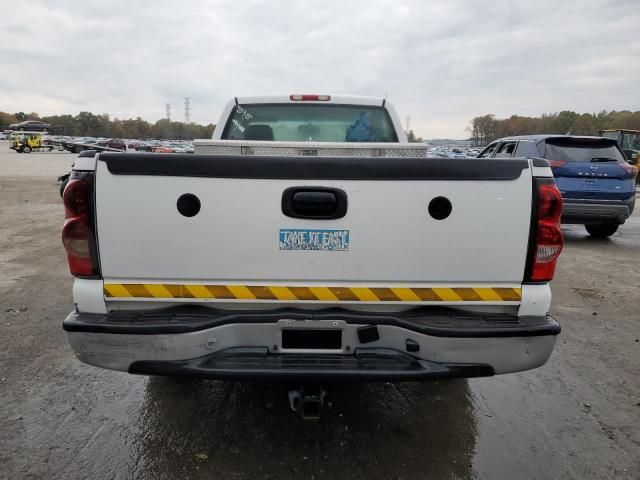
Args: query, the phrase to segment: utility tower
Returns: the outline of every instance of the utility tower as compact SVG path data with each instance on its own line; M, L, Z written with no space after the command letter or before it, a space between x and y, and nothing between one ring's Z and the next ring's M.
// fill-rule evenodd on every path
M166 119L168 123L166 130L166 135L165 133L166 138L171 138L171 104L166 102L165 107L165 113Z
M189 124L191 123L190 116L190 97L184 97L184 120L185 124Z
M406 118L406 131L409 132L410 130L410 122L411 118L412 117L408 116Z

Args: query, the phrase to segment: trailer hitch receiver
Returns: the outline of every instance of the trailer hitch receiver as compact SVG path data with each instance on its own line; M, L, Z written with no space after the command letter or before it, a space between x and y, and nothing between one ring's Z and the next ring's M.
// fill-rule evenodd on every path
M290 407L294 412L299 412L304 420L319 420L322 410L329 408L330 404L328 400L328 393L324 388L318 385L301 385L296 389L290 390L288 393Z

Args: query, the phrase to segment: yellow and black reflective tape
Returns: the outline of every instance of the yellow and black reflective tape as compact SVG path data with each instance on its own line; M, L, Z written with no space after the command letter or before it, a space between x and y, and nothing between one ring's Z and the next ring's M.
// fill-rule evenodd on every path
M177 298L227 300L258 300L344 302L519 302L521 298L521 288L459 287L446 288L380 287L293 286L181 284L126 284L104 283L104 297L121 299L132 298L161 298L166 299Z

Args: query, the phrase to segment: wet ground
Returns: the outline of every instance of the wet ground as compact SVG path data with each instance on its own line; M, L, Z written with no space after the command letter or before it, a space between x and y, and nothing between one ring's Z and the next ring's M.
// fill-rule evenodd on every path
M565 227L566 245L553 286L554 297L552 312L564 328L549 364L534 371L491 378L415 384L342 386L336 393L334 406L318 423L304 423L281 402L268 409L262 386L206 381L138 377L82 365L73 356L61 328L61 321L71 308L71 281L59 238L63 212L54 177L66 171L74 156L63 153L20 155L8 150L4 141L0 146L0 479L59 478L125 479L199 478L325 478L444 479L449 478L640 479L640 215L636 215L609 240L590 240L581 226Z

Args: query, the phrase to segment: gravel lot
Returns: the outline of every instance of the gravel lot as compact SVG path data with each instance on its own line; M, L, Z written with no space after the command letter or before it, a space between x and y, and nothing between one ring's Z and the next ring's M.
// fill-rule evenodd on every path
M640 478L640 209L610 240L592 241L581 226L565 227L566 245L554 283L552 312L564 328L550 363L534 371L492 378L415 384L356 386L338 391L335 405L319 423L304 423L281 402L267 410L260 387L243 384L146 378L102 370L79 363L71 352L60 324L72 307L71 281L60 239L63 212L55 177L67 171L75 156L67 153L16 154L0 141L0 436L0 479L53 478L149 478L386 478L496 478L577 479Z

